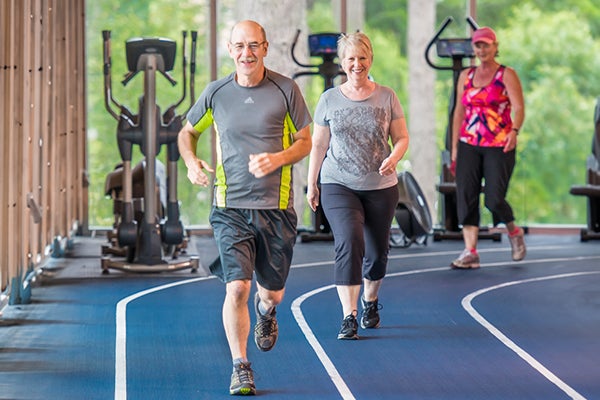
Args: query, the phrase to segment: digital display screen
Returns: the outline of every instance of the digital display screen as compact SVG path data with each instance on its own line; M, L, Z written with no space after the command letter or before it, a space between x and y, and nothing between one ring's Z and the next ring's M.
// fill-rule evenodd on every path
M436 48L438 57L450 58L455 57L474 57L474 53L470 38L459 39L439 39L436 44Z
M170 71L173 69L176 51L176 43L172 40L164 38L133 38L126 41L126 54L128 69L133 72L138 70L138 61L143 54L158 54L161 56L164 63L164 71Z
M336 33L322 33L320 34L315 34L309 35L308 40L310 56L337 55L337 41L340 35Z

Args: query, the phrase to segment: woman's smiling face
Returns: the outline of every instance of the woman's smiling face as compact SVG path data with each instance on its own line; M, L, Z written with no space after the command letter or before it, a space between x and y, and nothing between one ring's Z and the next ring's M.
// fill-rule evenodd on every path
M372 65L372 59L369 54L360 48L352 47L347 48L343 57L341 60L341 65L349 80L358 81L356 80L368 79L370 69Z

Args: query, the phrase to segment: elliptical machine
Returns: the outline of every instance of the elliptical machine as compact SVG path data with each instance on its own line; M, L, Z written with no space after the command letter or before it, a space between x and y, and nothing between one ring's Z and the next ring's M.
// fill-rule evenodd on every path
M450 15L444 21L434 36L427 45L425 52L426 62L433 68L437 70L451 70L453 74L453 85L448 108L448 118L445 141L445 148L441 153L442 161L440 179L437 189L441 196L441 207L443 228L434 230L433 237L434 241L440 241L446 239L462 240L462 234L458 222L456 199L456 184L454 175L451 170L452 128L452 122L457 100L456 95L457 86L461 71L467 67L463 66L463 59L475 57L471 43L471 38L439 38L453 20ZM501 241L501 232L490 232L487 227L480 227L479 234L479 239L491 239L495 241ZM430 50L435 44L437 56L441 58L449 58L453 61L451 65L445 65L435 64L430 58ZM478 29L478 24L470 17L465 18L473 31Z
M136 115L112 97L110 45L110 31L103 31L104 75L105 108L118 121L117 141L122 162L107 178L105 192L113 197L115 218L112 245L103 247L101 264L103 273L108 273L110 268L138 272L154 272L180 270L189 268L193 272L197 271L199 264L198 256L193 256L179 259L180 254L187 244L184 229L180 219L177 195L177 162L180 156L177 145L177 139L185 114L176 114L176 109L186 97L186 67L185 44L187 32L183 31L183 94L179 101L171 106L162 115L156 101L156 72L162 75L173 85L177 84L168 72L173 69L177 45L173 40L162 38L131 38L126 43L126 52L128 71L121 83L125 86L141 71L144 76L144 92L139 101L139 111ZM192 31L192 61L190 65L190 94L192 103L194 98L195 55L197 32ZM131 165L133 144L140 146L144 159L132 170ZM157 158L163 144L167 149L167 171ZM123 255L125 259L116 259L108 255ZM164 259L165 253L171 253L171 260ZM113 109L113 105L119 109L118 113Z
M334 86L334 79L338 76L345 74L338 64L334 61L337 56L337 43L340 33L324 33L312 34L308 36L309 53L311 57L321 57L323 62L320 64L305 64L300 62L295 56L295 48L301 31L298 30L291 47L291 55L294 62L301 67L311 69L298 72L293 75L293 80L300 76L315 75L319 75L324 78L324 92ZM302 242L318 241L329 241L333 240L333 235L329 224L325 216L320 203L312 214L313 231L300 231L300 237Z

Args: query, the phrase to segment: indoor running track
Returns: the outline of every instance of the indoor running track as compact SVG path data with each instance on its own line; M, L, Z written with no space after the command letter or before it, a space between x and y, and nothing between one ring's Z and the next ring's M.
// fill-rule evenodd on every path
M506 237L500 242L480 241L482 269L466 271L451 270L447 265L461 251L461 242L445 241L391 251L388 274L380 293L382 328L360 331L361 341L338 341L336 337L342 317L335 289L331 284L333 251L331 242L298 243L284 303L277 308L280 334L276 347L269 353L259 352L250 337L249 350L259 397L267 399L545 399L600 399L600 243L580 243L577 235L527 235L528 255L524 262L512 263ZM40 286L33 289L33 304L6 308L0 327L0 399L141 399L227 399L231 362L220 319L224 285L204 273L130 274L114 271L107 275L100 274L99 239L78 238L73 256L50 265ZM193 244L205 258L214 253L212 238L194 238Z

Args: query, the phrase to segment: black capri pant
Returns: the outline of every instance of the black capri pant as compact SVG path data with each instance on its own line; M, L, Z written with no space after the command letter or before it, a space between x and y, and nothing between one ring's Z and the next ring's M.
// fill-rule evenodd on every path
M513 211L506 199L509 183L516 161L516 150L504 153L502 147L477 147L459 141L458 155L456 166L456 188L458 223L462 225L479 226L480 220L480 197L482 182L484 180L484 206L492 212L494 226L500 223L508 223L514 221Z
M399 197L397 185L386 189L367 191L361 191L353 190L339 184L321 184L321 202L323 210L333 232L335 253L334 280L335 285L361 285L363 277L373 281L382 279L386 273L389 249L389 242L391 225Z

